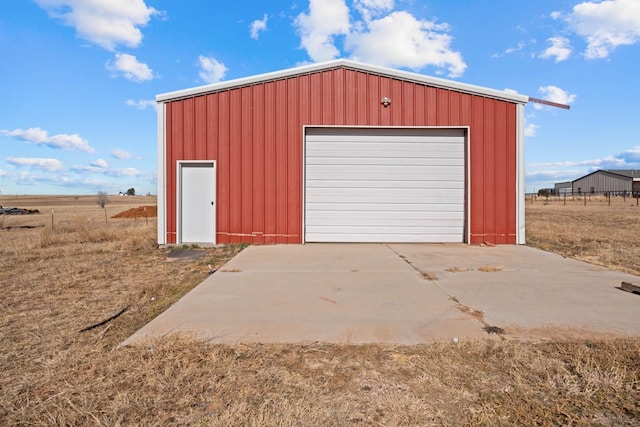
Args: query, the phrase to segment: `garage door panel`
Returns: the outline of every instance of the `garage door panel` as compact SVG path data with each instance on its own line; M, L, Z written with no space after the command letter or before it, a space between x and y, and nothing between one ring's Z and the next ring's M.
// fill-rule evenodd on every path
M430 203L397 204L389 203L384 204L376 203L362 203L349 205L347 211L344 203L306 203L306 215L308 216L314 212L327 212L331 211L340 212L344 211L361 212L392 211L392 212L405 211L430 212L439 212L444 211L448 212L455 211L459 211L464 205L457 200L456 203L446 204L442 203L438 204Z
M457 228L450 230L452 232L448 234L441 230L426 230L422 233L414 231L403 233L400 230L393 228L382 234L375 229L343 230L336 232L332 232L327 230L313 231L308 231L309 238L314 242L404 242L427 243L456 243L461 242Z
M392 218L379 219L367 217L362 217L358 218L318 218L308 222L308 229L312 230L316 227L331 227L337 229L342 226L351 228L364 227L376 227L381 229L385 227L411 227L415 229L420 227L431 228L437 227L438 228L456 228L458 224L459 218L428 218L414 219Z
M464 241L465 203L465 144L464 131L460 129L407 129L403 128L383 129L378 128L364 129L321 128L307 130L305 150L305 240L323 242L460 242Z
M389 188L385 189L353 188L348 188L337 192L330 189L314 189L307 192L307 197L311 197L315 203L345 203L344 210L352 209L352 206L360 203L375 203L382 205L387 203L396 204L410 204L411 202L422 203L443 203L456 204L464 195L464 189L397 189Z
M415 234L404 236L401 239L386 235L372 234L324 234L322 235L310 235L308 242L329 243L349 243L353 242L364 243L378 243L382 242L393 243L459 243L459 237L457 235L435 235L429 234L421 235Z
M347 234L343 233L339 234L334 234L326 233L320 234L308 233L307 238L307 242L330 242L347 243L351 242L368 243L377 243L381 242L396 243L460 243L460 238L457 232L449 235L443 234L436 235L434 234L417 234L413 233L409 235L393 235L369 233L365 234Z
M355 144L369 144L381 142L385 142L391 140L400 140L404 144L415 143L419 144L424 142L441 144L444 143L459 143L459 132L455 131L448 133L443 133L439 135L435 133L426 134L419 131L413 134L405 132L385 134L377 134L375 130L371 132L365 132L341 135L342 134L330 135L320 135L308 134L307 141L315 142L318 141L332 143L341 143L346 141Z
M359 129L355 128L313 128L307 134L307 141L342 141L346 140L356 142L367 142L379 140L392 140L398 138L408 142L418 142L425 141L429 142L452 141L459 142L460 129L444 128L430 128L426 133L424 128L363 128Z
M431 173L426 175L424 171L425 167L419 166L368 165L354 165L347 167L343 165L327 165L320 167L316 165L311 165L307 170L307 178L311 180L321 180L325 179L336 180L421 180L428 181L459 180L459 170L462 166L448 166L446 165L429 167Z
M349 166L362 165L382 165L405 166L416 166L420 167L431 166L440 166L444 163L450 166L464 166L464 158L458 158L448 157L444 158L398 157L389 157L387 152L387 156L373 157L356 157L352 158L338 157L317 157L309 158L307 165L311 168L317 165L345 165Z
M317 232L332 232L338 234L370 234L393 235L425 234L452 234L458 232L458 228L454 226L447 227L435 226L376 226L324 226L318 225L309 227L308 232L312 233Z
M388 157L390 154L388 150L388 143L351 144L346 141L333 143L318 142L316 147L313 146L307 150L307 154L311 157L335 157L339 151L341 158L364 157L376 158L377 157ZM462 146L462 144L433 144L427 148L419 144L410 144L395 142L393 149L393 157L441 158L456 157L461 157L454 152L456 147Z
M369 219L374 219L391 220L395 219L412 220L422 220L426 219L433 220L450 220L448 219L458 220L463 219L463 214L455 210L439 211L399 211L395 210L391 211L378 210L368 212L364 218ZM307 214L307 224L321 224L326 220L363 220L363 211L347 210L349 211L309 211Z
M463 183L455 181L439 181L413 180L409 181L405 180L329 180L309 180L306 182L312 186L309 191L314 191L320 189L332 189L337 190L345 188L402 188L406 189L419 188L424 188L457 189L463 188Z

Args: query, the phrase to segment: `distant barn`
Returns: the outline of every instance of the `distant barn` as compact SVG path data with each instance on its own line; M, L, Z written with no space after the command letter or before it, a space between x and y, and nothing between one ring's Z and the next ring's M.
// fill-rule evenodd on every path
M571 182L571 185L573 194L581 194L585 193L592 194L610 193L615 194L629 194L640 191L640 170L598 170L575 180Z

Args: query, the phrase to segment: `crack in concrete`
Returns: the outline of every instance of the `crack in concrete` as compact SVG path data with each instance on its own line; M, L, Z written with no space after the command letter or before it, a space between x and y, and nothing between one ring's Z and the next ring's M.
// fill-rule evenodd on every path
M450 300L454 301L458 310L469 315L479 321L483 326L483 330L489 334L496 334L501 335L507 333L504 329L497 326L489 325L484 319L484 314L482 311L474 309L461 303L456 297L450 294L436 283L438 279L435 273L431 272L424 272L413 264L408 258L392 248L387 244L383 245L403 260L417 272L419 273L422 279L430 282L449 297Z

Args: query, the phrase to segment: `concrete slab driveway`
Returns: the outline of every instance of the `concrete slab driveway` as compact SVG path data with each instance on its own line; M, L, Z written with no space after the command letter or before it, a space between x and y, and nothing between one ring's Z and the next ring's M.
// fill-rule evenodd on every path
M505 336L535 338L607 334L625 336L640 336L640 296L616 289L622 281L638 282L640 277L601 269L592 265L524 246L481 247L462 245L378 244L307 244L306 245L250 246L179 301L127 340L125 344L146 338L181 332L219 343L258 342L331 342L354 343L377 342L410 344L442 340L487 338L489 331L505 330Z

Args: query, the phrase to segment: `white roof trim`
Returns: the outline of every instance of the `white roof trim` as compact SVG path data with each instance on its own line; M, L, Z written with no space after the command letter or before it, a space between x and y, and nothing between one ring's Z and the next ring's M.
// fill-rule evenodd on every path
M206 85L156 95L156 102L163 102L182 99L262 82L271 81L326 70L343 67L398 79L420 83L436 87L456 90L461 92L493 98L523 104L529 101L528 96L459 82L405 71L365 64L344 59L340 59L331 61L313 64L242 78Z

